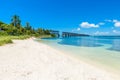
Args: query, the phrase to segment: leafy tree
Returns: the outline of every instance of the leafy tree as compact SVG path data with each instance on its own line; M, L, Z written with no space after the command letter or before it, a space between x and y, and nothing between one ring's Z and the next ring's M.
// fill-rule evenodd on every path
M37 34L38 32L41 36L42 35L44 34L44 30L42 28L38 28L37 30Z
M55 34L51 34L52 37L56 37L56 35Z
M31 35L33 31L32 32L32 27L31 27L29 22L26 22L25 31L25 32L27 35Z
M8 30L8 24L1 24L0 28L2 28L0 29L5 31Z
M32 30L32 27L31 27L29 22L27 22L25 28L27 30Z
M6 24L0 21L0 35L4 34L7 35L18 35L16 36L23 35L33 35L39 37L37 36L44 35L51 35L50 30L46 30L41 28L36 29L32 28L32 25L31 27L29 22L27 22L25 27L22 27L21 25L21 21L19 17L20 16L14 15L11 20L11 23L10 24ZM56 36L52 34L52 37L54 37Z
M6 32L10 35L14 35L15 32L14 32L16 28L15 27L11 25L7 25Z
M45 34L50 35L50 30L45 30L44 32Z
M21 21L19 17L20 16L14 15L11 20L12 21L11 24L16 27L19 28L20 28L21 24Z
M36 34L36 31L33 27L31 31L32 34Z
M4 36L8 35L6 31L0 31L0 37L1 35Z

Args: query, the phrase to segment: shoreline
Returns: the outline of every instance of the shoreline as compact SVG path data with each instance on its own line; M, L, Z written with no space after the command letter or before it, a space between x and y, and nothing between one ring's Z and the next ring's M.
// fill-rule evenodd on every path
M74 46L71 47L68 47L68 45L62 45L63 47L62 47L60 45L59 46L57 44L54 44L52 45L52 44L49 44L46 41L44 42L44 40L38 40L38 42L45 44L46 45L55 49L55 50L57 50L64 55L68 57L69 56L70 58L73 58L74 60L77 60L79 62L85 63L98 68L104 70L104 71L111 73L112 75L119 76L119 74L120 73L118 68L117 69L115 67L111 67L112 66L106 65L107 64L99 63L98 61L94 61L89 59L89 58L84 57L77 54L76 56L76 54L77 52L75 53L75 51L74 52L73 51L71 52L71 51L69 51L69 49L73 49L74 48ZM85 50L85 52L84 51L81 52L86 53L86 51L87 49L85 49L83 48L83 50ZM68 47L68 48L64 49L65 47ZM74 55L73 53L75 53ZM119 79L120 79L120 76ZM56 47L56 46L58 46ZM56 42L55 42L56 43ZM68 51L67 51L68 50Z
M78 61L76 62L80 63L91 66L100 70L104 71L108 73L112 76L116 77L117 79L114 80L119 80L120 79L119 74L119 72L115 70L114 69L102 64L100 64L96 62L92 62L92 60L87 61L89 60L81 57L79 57L76 55L71 54L71 52L64 50L60 51L62 49L58 49L58 46L57 49L54 45L54 47L50 45L47 45L46 43L39 41L41 43L46 45L51 48L52 48L57 51L59 51L59 53L63 55L64 56L68 57L73 60ZM81 60L81 58L82 58L82 59Z
M108 72L84 62L83 61L79 61L75 58L71 56L61 52L43 43L40 43L33 40L33 38L29 38L31 39L23 40L13 40L14 43L13 44L9 44L4 46L0 46L0 76L1 74L0 79L3 80L9 79L10 80L22 80L26 79L33 80L119 80Z

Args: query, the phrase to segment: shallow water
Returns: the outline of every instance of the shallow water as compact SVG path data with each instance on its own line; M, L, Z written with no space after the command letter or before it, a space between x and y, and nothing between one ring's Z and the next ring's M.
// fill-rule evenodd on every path
M65 53L71 55L72 55L79 59L92 64L93 65L95 65L110 71L114 72L118 74L120 74L120 37L73 37L71 38L63 38L57 39L59 38L53 39L42 39L41 41L46 44L51 46L61 51L67 52Z

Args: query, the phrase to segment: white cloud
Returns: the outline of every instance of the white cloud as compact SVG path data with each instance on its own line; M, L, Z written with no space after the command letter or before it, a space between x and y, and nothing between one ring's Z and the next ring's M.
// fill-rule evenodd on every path
M77 31L80 31L80 28L77 28Z
M87 22L82 22L80 25L81 27L86 28L98 28L100 26L97 24L92 24L94 23L91 24Z
M113 20L114 23L115 21L115 23L120 21L116 20Z
M113 29L113 33L118 34L120 34L120 31L114 30Z
M108 35L110 33L108 32L103 32L97 31L93 34L96 35Z
M120 27L120 21L115 19L113 20L104 20L108 22L113 22L115 27Z
M116 22L114 24L115 27L120 27L120 21Z
M104 21L108 22L112 22L112 20L107 19Z
M113 22L115 27L120 27L120 21L114 19L112 22Z

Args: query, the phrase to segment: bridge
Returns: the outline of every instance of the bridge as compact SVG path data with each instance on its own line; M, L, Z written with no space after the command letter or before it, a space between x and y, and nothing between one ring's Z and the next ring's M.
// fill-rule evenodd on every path
M90 35L76 33L68 32L62 32L61 37L65 37L63 38L68 37L73 37L84 36L88 36ZM56 35L56 37L60 37L60 32L56 30L50 30L50 33Z
M62 37L71 37L84 36L88 36L90 35L82 34L75 33L67 32L62 32Z

